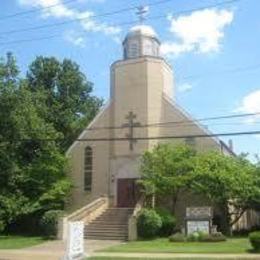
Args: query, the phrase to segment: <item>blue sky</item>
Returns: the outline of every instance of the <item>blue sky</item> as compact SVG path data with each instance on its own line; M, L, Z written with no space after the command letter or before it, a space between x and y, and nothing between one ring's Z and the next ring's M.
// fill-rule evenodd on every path
M164 16L160 19L148 20L146 23L154 27L162 43L162 53L172 66L175 74L175 90L177 102L196 118L215 116L237 113L245 113L260 112L260 17L260 1L254 0L242 0L212 8L208 8L176 15L182 11L204 7L218 3L225 0L184 0L180 1L172 0L149 8L149 17ZM37 55L52 56L60 58L69 58L77 62L90 81L94 82L94 94L107 99L109 95L109 65L122 57L121 41L131 26L131 22L136 20L135 10L104 17L91 17L97 15L129 7L157 2L156 0L135 1L103 0L77 0L73 1L59 0L1 0L0 5L0 56L11 50L17 58L21 70L24 74L28 65ZM260 130L260 117L204 122L209 129L215 132L230 132ZM232 137L236 153L248 152L252 155L260 152L260 136ZM6 33L11 31L48 24L58 23L79 18L88 18L61 26L15 33ZM36 8L43 8L52 5L56 5L51 8L12 17L5 17L12 14L23 12ZM8 42L48 37L55 36L50 39L8 44Z

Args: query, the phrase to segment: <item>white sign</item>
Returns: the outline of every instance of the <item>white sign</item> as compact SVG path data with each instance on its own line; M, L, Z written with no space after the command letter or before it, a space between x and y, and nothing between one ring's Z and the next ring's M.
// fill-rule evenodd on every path
M85 258L84 251L84 222L82 221L79 221L75 222L69 222L68 225L68 234L67 247L67 251L65 259L68 260L83 259L84 256Z
M186 208L186 217L210 217L212 216L212 212L211 207L188 207L190 208Z
M188 235L193 233L196 232L201 232L209 234L209 221L197 221L193 220L195 221L187 221L187 233Z

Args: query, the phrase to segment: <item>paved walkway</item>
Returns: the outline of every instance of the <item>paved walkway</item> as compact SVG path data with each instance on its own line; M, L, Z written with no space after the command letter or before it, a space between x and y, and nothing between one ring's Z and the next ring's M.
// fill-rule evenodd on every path
M112 260L115 257L122 258L122 259L126 257L131 258L147 258L156 259L160 258L171 259L211 259L227 259L245 260L249 259L260 260L260 255L254 254L236 255L238 254L183 254L161 253L114 253L96 252L99 250L122 243L123 242L117 241L109 241L103 240L99 241L95 240L89 240L85 242L85 248L89 256L104 256L111 257ZM65 248L65 244L61 241L50 241L45 243L32 247L24 249L10 250L0 250L0 260L60 260L64 256Z
M158 259L160 258L165 259L192 259L196 260L205 259L222 259L248 260L260 260L260 254L250 254L246 255L230 254L187 254L181 253L183 254L177 253L126 253L105 253L101 252L103 253L94 253L91 255L96 256L102 256L111 257L112 260L114 256L115 257L122 257L122 259L125 257L130 258L134 258L143 259L141 258Z
M64 256L65 250L65 242L58 240L54 241L50 241L39 245L24 249L8 250L0 250L0 260L60 260ZM91 240L85 241L85 249L89 255L92 255L94 251L100 250L112 246L117 245L121 243L120 241L113 241L101 240L102 241Z

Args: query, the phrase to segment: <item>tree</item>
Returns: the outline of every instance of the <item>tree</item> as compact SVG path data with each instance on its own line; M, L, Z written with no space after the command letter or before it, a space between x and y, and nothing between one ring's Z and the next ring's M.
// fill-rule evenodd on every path
M15 223L23 217L35 215L39 217L49 210L63 209L70 190L71 184L67 176L67 161L64 152L76 134L83 129L96 113L101 103L99 99L91 95L92 86L80 71L78 65L66 59L61 63L54 58L47 58L39 57L32 63L26 79L19 78L19 70L13 55L9 52L5 59L0 59L0 178L0 229L9 224ZM65 138L65 142L59 142Z
M103 102L101 99L91 95L93 88L93 84L86 79L85 75L80 70L78 65L70 60L65 59L61 62L53 57L44 57L40 56L35 59L30 66L27 75L28 84L31 91L37 95L40 93L44 93L44 98L40 104L39 109L46 121L53 125L58 132L62 133L65 140L61 146L65 151L75 139L79 133L83 130L94 117L100 108ZM46 108L43 111L42 106Z
M142 158L141 169L142 178L141 182L144 187L144 191L146 195L155 194L171 198L173 211L179 193L186 191L199 194L209 199L213 205L219 206L224 217L225 222L223 229L230 233L232 227L241 217L246 210L258 207L260 202L260 177L259 168L242 156L227 156L217 151L212 151L199 153L185 145L174 146L170 144L160 144L151 151L145 152Z
M178 145L180 146L174 146L170 144L160 144L151 151L146 151L142 157L141 166L141 174L142 178L140 182L144 189L145 194L148 195L155 194L161 196L170 196L172 203L172 211L174 211L179 192L187 187L193 172L193 159L196 153L193 149L188 146Z
M22 87L9 93L0 94L0 119L4 127L0 129L1 142L0 149L0 184L0 219L8 224L16 220L19 216L32 213L38 211L43 211L45 206L41 199L44 196L49 193L53 193L54 186L56 186L60 183L62 192L64 197L54 197L50 203L57 203L62 207L70 186L69 182L66 177L66 158L54 141L44 141L49 139L52 140L59 138L59 135L52 126L39 117L37 110L33 104L34 101L31 93Z
M254 201L259 200L260 190L257 182L256 170L255 166L243 157L237 156L239 157L227 156L215 151L210 152L198 154L194 162L194 175L190 187L192 190L204 195L217 205L221 208L226 220L224 228L229 234L231 231L233 226L241 217L246 210L252 208L251 206Z

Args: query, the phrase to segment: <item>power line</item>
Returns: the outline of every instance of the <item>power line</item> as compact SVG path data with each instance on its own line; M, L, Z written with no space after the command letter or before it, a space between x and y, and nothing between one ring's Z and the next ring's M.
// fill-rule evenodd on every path
M17 40L6 42L0 42L0 46L14 44L18 44L23 43L32 42L50 39L61 37L61 35L57 34L56 35L33 38ZM212 7L212 8L217 6L226 4L241 1L239 0L231 0L233 1L228 1L212 5L210 5L203 7L195 9L191 9L183 11L177 12L179 13L175 13L172 15L176 15L191 12L197 10L201 10ZM135 20L137 21L122 22L124 23L115 24L112 26L124 26L134 24L135 24L139 21ZM164 15L162 16L156 16L148 18L147 20L154 20L163 18L167 17ZM167 0L165 1L160 1L153 4L154 5L171 1L173 0ZM30 28L26 28L29 29L41 29L38 27L32 27ZM87 33L86 30L81 30L82 33ZM136 9L136 7L131 8L134 9ZM70 21L66 21L66 22L70 22L71 20ZM151 3L150 6L152 5ZM123 10L122 8L121 11Z
M48 28L61 26L65 25L79 21L82 21L94 18L103 17L109 16L117 14L122 13L133 10L136 10L138 6L130 6L132 7L124 8L109 12L107 12L95 15L90 15L78 18L70 19L71 20L55 23L54 23L43 25L32 27L23 28L23 29L12 30L0 32L0 34L13 34L17 33L30 31ZM171 1L173 0L163 0L161 1L153 2L147 5L149 7L158 5L166 3ZM235 0L237 1L239 0Z
M55 35L46 36L40 37L27 39L23 39L11 41L1 43L0 41L0 46L8 45L17 44L32 42L38 41L47 40L55 38L60 37L60 33L58 36L57 34Z
M260 135L260 130L255 130L257 131L234 132L217 133L207 134L202 134L182 135L177 135L161 136L141 137L137 137L129 138L125 137L105 138L89 138L75 139L75 141L82 142L95 142L114 141L128 141L131 139L143 141L141 140L158 140L173 139L177 139L198 138L205 138L216 137L233 136L237 136L256 135ZM7 140L0 140L1 143L6 142L10 142L31 141L45 141L49 142L58 141L62 141L65 139L55 139L51 138L41 139L34 138L36 139L28 138L17 138L19 139Z
M214 126L230 125L232 126L239 125L244 125L244 123L240 122L226 122L224 123L216 123L203 125L203 127ZM188 127L193 126L193 123L191 121L190 123L186 123L179 125L165 125L159 126L162 127L169 127L173 128L178 127ZM25 133L35 133L37 132L44 133L48 134L49 132L48 131L40 130L29 130L31 131L25 130L20 130L20 132ZM259 125L260 123L260 122L254 122L253 125ZM127 127L118 127L118 129L124 129ZM99 129L87 129L90 130L101 130Z
M140 128L159 127L166 127L187 126L195 124L193 123L195 122L200 123L198 122L213 121L223 119L229 119L240 118L256 116L260 115L260 111L256 113L248 113L232 115L227 115L212 117L207 117L195 119L185 120L173 121L161 122L149 124L145 124L137 125L133 126L133 128ZM103 126L99 127L93 127L87 128L87 131L103 130L124 129L128 129L128 126ZM225 122L227 123L210 124L206 124L206 126L217 125L241 125L244 123L236 122ZM30 133L37 132L39 132L39 130L35 131L30 131ZM27 132L27 130L20 130L23 132ZM260 122L256 122L253 124L259 124ZM48 133L49 132L43 131L40 132L44 132Z
M240 2L242 0L227 0L229 1L224 1L213 4L206 5L202 7L188 9L186 10L175 12L172 13L171 16L174 16L187 14L192 12L199 11L210 8L213 8L225 5L232 4L236 2ZM145 19L148 20L152 20L156 19L165 18L165 16L163 15L159 16L156 16Z
M58 34L55 35L47 36L46 36L35 38L23 39L6 42L0 42L0 46L13 44L17 44L31 42L39 41L56 38L62 36ZM241 0L231 0L233 1L228 1L212 5L209 5L202 8L192 9L178 12L173 14L174 15L190 12L194 11L195 10L201 10L207 8L214 7L225 4L239 1ZM118 24L112 25L115 26L121 26L133 24L135 24L139 21L131 21L129 22L125 22ZM153 20L158 19L165 18L165 14L164 16L156 16L146 19L149 20ZM172 1L170 0L165 0L167 1L162 1L154 3L153 5L165 2ZM85 30L80 31L86 33L86 30ZM134 10L136 8L135 6ZM35 26L34 28L36 28Z
M21 12L15 13L1 17L0 16L0 20L3 20L12 18L25 15L36 12L47 10L57 6L59 6L67 4L74 2L76 2L79 0L69 0L62 3L55 4L43 7L38 8L34 8L30 10ZM173 1L171 0L165 0L163 1L159 1L153 4L148 5L151 6L153 6L159 4L159 3L163 3ZM123 10L125 9L120 9Z
M222 119L239 118L250 117L255 116L259 116L260 114L260 112L256 112L258 113L247 113L231 115L226 115L211 117L207 117L195 119L186 120L172 121L164 122L160 122L148 124L143 124L139 126L135 126L135 128L144 128L151 127L156 126L154 127L159 127L167 125L176 125L180 124L183 125L188 124L192 124L195 122L199 123L200 122L218 120ZM120 126L111 127L109 126L102 126L100 127L94 127L86 129L88 130L96 130L115 129L123 129L128 127Z
M230 74L242 72L252 71L260 69L260 64L252 64L254 65L243 66L231 69L224 70L210 73L194 75L186 76L182 77L178 77L177 76L176 81L180 81L193 79L198 78L209 77L216 76L220 74ZM17 44L32 42L38 41L47 40L60 37L62 35L58 34L53 35L47 36L33 38L27 39L23 39L5 42L0 42L0 46L10 45Z
M95 15L91 15L84 17L79 18L71 19L67 21L57 23L53 23L39 26L23 28L23 29L12 30L0 32L0 34L12 34L36 30L48 28L61 26L72 23L78 21L82 21L93 18L109 16L116 14L121 13L132 10L134 10L139 6L134 6L132 7L126 8L110 12ZM229 1L225 1L210 5L207 5L202 7L190 9L173 13L172 16L180 15L209 8L212 8L237 2L242 1L240 0L227 0ZM134 24L138 22L137 19L136 21L107 25L110 26L116 26ZM161 1L149 4L146 6L153 6L161 4L168 2L173 0L163 0L165 1ZM148 20L155 20L159 19L164 18L167 16L165 15L161 15L159 16L155 16L145 19Z
M27 11L19 12L15 13L0 17L0 21L3 20L12 18L25 15L32 13L41 11L50 9L54 7L62 5L67 4L74 2L76 2L79 0L70 0L66 1L62 2L64 3L59 3L43 7L35 8L32 9Z
M177 139L196 138L204 138L215 137L234 136L253 135L258 135L260 134L260 130L256 130L256 131L235 132L223 133L202 134L190 135L186 135L164 136L144 137L134 137L135 140L154 140L173 139ZM76 139L76 141L129 141L129 138L125 137L121 137L123 138L92 138L80 139Z
M181 77L178 79L176 80L187 80L197 78L205 77L210 77L215 75L224 74L237 73L241 72L248 71L256 70L260 68L260 64L258 63L256 64L255 64L247 66L243 66L235 68L228 69L217 72L213 72L205 74L200 74L187 76Z

